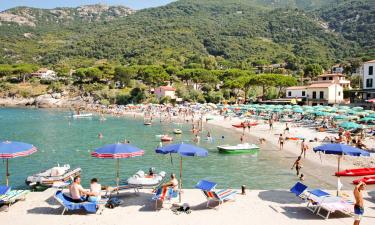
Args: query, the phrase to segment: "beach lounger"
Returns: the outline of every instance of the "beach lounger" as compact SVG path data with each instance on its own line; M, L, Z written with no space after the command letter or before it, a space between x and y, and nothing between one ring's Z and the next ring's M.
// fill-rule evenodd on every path
M298 182L289 190L293 193L298 197L303 198L301 199L306 200L306 193L308 189L308 187L302 183L300 182Z
M324 198L322 202L320 203L318 207L317 214L318 215L325 219L328 219L331 213L338 211L346 215L351 216L354 214L354 202L346 200L340 197L333 196L329 196L329 197ZM322 213L326 212L326 214Z
M26 195L31 191L27 190L10 190L10 188L6 189L5 187L3 190L5 194L1 195L0 196L0 205L6 205L10 206L11 205L17 201L21 200L25 200Z
M157 189L157 190L154 194L152 198L155 202L155 210L157 210L158 202L161 201L163 206L165 200L170 201L173 199L178 197L180 193L172 188L165 187L161 187Z
M5 194L9 191L10 191L11 188L8 186L4 186L0 185L0 196Z
M314 213L317 212L318 209L320 204L324 202L325 198L332 196L328 193L320 189L315 189L313 190L308 190L307 193L306 198L308 202L306 208Z
M237 191L229 189L225 189L217 191L215 190L216 184L216 183L204 180L202 180L197 183L196 188L201 189L207 199L207 205L205 205L209 208L213 208L215 207L210 207L209 205L211 201L215 201L219 203L218 207L219 206L223 203L230 200L235 200L235 197L237 193Z
M96 202L90 202L74 203L71 198L65 195L64 194L63 192L59 190L55 193L54 197L63 207L62 215L67 211L73 211L83 209L87 212L92 213L96 213L98 208L98 206Z

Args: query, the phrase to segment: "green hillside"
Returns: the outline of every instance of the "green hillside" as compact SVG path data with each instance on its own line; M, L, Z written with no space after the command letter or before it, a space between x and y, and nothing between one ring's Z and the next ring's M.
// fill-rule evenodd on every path
M225 1L213 0L181 0L162 7L147 9L129 13L119 13L113 6L91 14L80 14L78 9L67 8L51 10L17 8L4 12L9 14L20 15L29 19L31 14L33 24L4 21L0 13L0 63L13 63L26 62L47 65L59 63L75 63L90 59L107 59L125 64L165 64L191 66L209 56L214 56L219 64L225 67L244 67L256 64L263 64L285 62L293 69L309 63L318 63L324 66L358 55L367 56L373 54L368 48L369 44L374 43L374 35L363 38L355 35L354 30L363 27L367 29L375 24L364 24L365 18L357 23L353 22L350 29L341 26L334 21L336 9L333 1L309 0L229 0ZM330 5L321 11L303 11L315 8ZM369 11L358 6L355 10L365 14ZM327 20L330 27L338 27L334 31L326 26ZM57 17L56 10L63 10ZM345 3L336 7L346 7ZM322 19L316 15L322 15Z

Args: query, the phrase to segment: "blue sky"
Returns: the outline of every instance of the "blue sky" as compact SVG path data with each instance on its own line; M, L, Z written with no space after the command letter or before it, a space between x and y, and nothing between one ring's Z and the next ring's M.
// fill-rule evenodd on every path
M44 8L67 7L76 7L82 5L95 4L100 3L110 5L122 5L127 6L134 9L139 9L158 6L167 4L175 0L0 0L0 11L19 6L27 6L39 8Z

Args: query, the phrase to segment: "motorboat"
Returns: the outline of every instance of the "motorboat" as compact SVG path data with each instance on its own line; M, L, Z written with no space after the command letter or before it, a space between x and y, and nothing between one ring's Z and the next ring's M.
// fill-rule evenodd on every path
M160 185L166 174L164 171L159 172L161 173L151 175L147 175L144 171L141 170L139 171L129 178L127 180L127 184L131 185L129 186L144 187L151 187L149 188L154 187Z
M64 182L68 181L72 178L78 176L81 172L81 168L77 168L72 170L71 169L69 164L66 164L62 166L58 165L56 166L41 172L33 175L26 178L25 183L30 186L41 186L52 187L55 182Z
M144 122L145 127L146 126L149 126L153 124L150 122Z
M91 113L86 113L84 114L73 114L72 117L75 118L90 118L94 115Z
M161 135L161 139L160 137L161 141L166 142L168 142L173 140L173 138L167 135L163 135L162 137Z
M175 134L182 134L182 130L180 129L174 129L173 132Z
M260 147L254 144L244 143L245 144L231 145L225 145L217 146L219 153L229 154L233 154L250 153L257 153Z

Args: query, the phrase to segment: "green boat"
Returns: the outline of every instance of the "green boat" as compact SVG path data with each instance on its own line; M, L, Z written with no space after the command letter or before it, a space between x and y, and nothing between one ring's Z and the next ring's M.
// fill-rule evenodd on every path
M231 145L227 145L217 146L219 153L228 154L254 154L258 152L259 148L260 147L254 144L244 143L245 144L240 144L232 146Z

